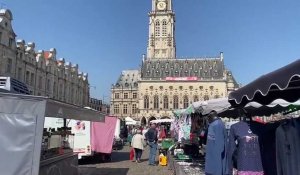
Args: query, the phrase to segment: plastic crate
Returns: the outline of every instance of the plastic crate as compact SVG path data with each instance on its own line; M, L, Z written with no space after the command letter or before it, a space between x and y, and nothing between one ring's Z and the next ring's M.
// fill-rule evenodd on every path
M173 144L174 146L174 140L172 139L164 139L162 142L162 148L165 149L169 149Z
M191 160L192 159L191 156L183 154L177 154L177 158L180 160Z

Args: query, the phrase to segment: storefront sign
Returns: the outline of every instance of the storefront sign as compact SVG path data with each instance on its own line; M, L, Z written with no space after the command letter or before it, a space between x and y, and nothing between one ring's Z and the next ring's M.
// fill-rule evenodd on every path
M198 79L198 77L166 77L166 81L197 81Z
M79 155L79 158L84 155L90 155L91 153L91 138L90 140L91 134L90 136L91 127L90 129L91 122L89 121L71 120L69 124L72 128L72 132L74 135L74 147L73 151Z

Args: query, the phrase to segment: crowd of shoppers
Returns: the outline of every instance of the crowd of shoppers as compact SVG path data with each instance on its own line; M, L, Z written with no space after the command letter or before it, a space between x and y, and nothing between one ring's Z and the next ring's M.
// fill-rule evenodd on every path
M157 144L159 132L157 128L156 124L152 123L150 127L128 128L128 135L127 140L130 146L134 149L135 155L135 162L139 163L141 162L141 158L143 151L147 145L148 145L150 149L149 154L149 163L147 163L151 166L156 166L156 156L158 144Z

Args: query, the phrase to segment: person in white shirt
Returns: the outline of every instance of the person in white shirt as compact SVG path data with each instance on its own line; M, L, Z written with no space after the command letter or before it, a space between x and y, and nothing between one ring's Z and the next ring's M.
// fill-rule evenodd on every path
M133 136L132 140L131 145L134 149L135 151L136 162L140 163L141 161L142 151L143 153L145 143L144 139L145 139L143 135L142 134L141 130L137 130L137 133Z

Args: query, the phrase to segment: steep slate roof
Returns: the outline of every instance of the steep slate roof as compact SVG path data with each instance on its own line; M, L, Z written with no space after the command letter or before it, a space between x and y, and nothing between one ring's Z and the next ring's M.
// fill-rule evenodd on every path
M117 81L115 85L116 87L131 88L137 88L138 86L138 82L140 78L140 75L138 70L124 70Z
M167 77L198 77L198 80L203 80L208 79L206 80L217 79L225 79L224 71L226 73L223 59L219 58L197 58L195 59L181 59L151 60L147 60L143 61L141 69L141 75L142 79L164 79Z

